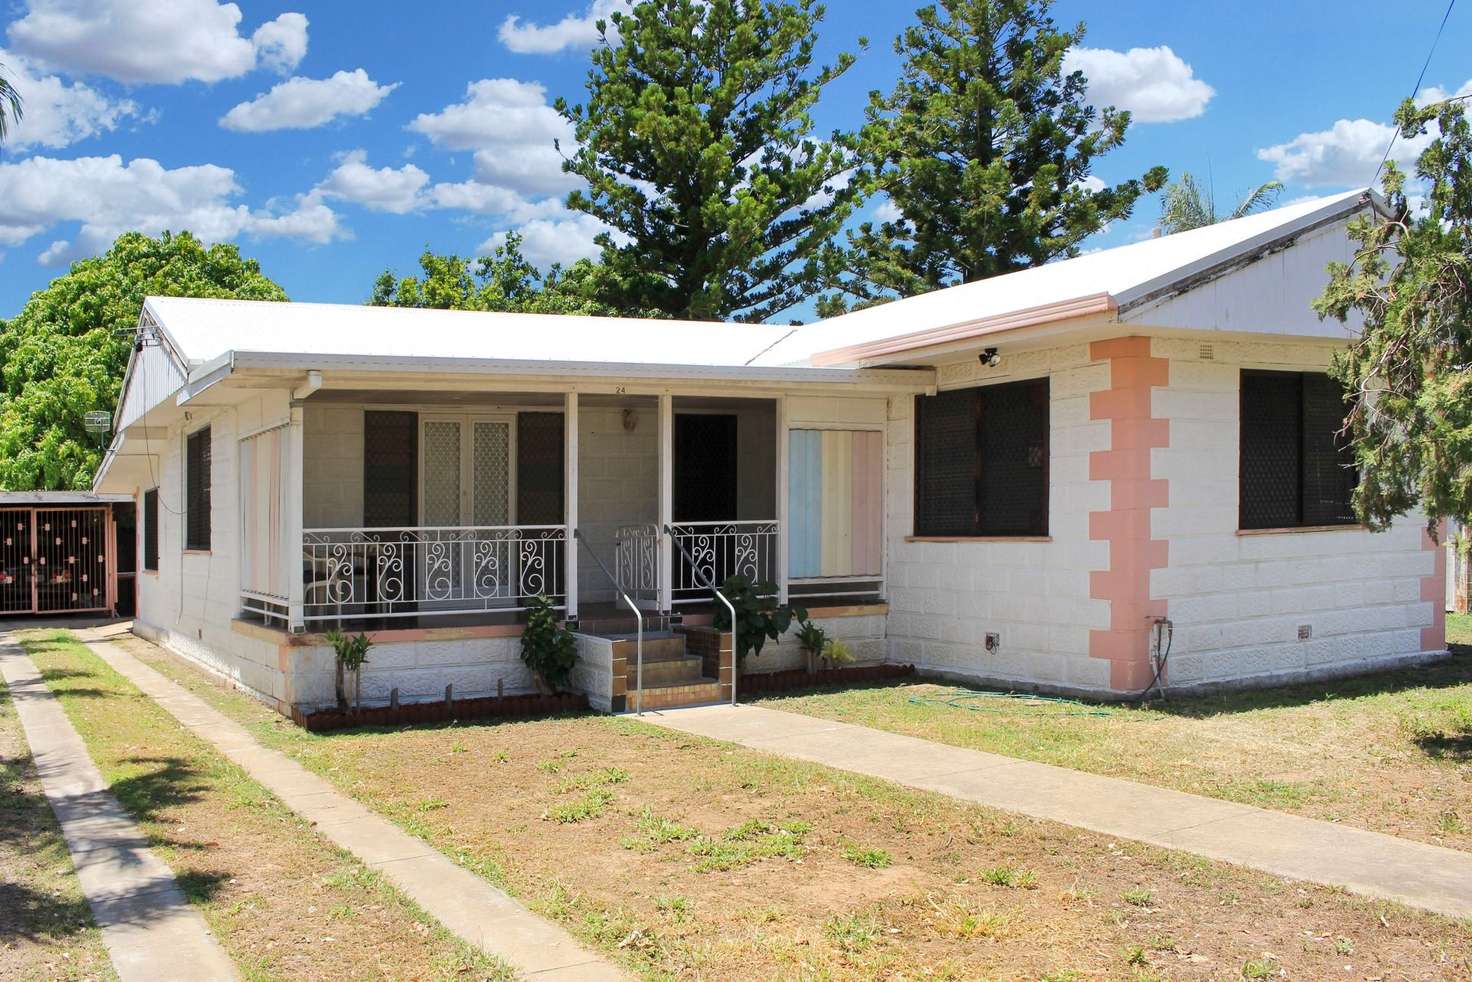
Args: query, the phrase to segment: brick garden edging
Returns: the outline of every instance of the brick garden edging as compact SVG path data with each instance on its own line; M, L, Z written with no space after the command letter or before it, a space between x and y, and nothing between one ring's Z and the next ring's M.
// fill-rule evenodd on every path
M740 682L739 696L793 690L835 684L880 681L904 678L915 675L914 665L885 664L843 667L814 672L798 669L768 673L742 674Z
M448 704L443 701L407 704L396 707L376 707L363 709L357 713L335 709L304 713L298 710L292 712L292 720L312 733L364 726L381 726L494 718L515 718L547 716L589 710L586 694L560 693L555 695L534 694L462 699L457 699Z

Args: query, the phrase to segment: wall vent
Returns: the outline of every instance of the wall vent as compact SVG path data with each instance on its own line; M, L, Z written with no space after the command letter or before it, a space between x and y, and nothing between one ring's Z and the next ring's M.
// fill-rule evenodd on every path
M1214 360L1214 347L1210 344L1200 344L1199 355L1200 360L1207 361Z
M1311 625L1304 624L1298 626L1297 631L1298 640L1303 641L1310 640L1312 636L1312 629Z

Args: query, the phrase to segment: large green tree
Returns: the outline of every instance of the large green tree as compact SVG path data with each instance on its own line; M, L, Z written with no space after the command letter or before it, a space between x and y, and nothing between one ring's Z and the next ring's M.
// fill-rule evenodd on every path
M88 488L100 459L99 437L83 431L83 415L92 410L114 411L143 300L147 295L286 300L283 290L262 274L256 261L242 258L235 245L204 245L187 232L151 237L132 231L119 237L106 254L74 263L69 272L32 295L16 318L0 323L0 488L11 490Z
M0 141L4 140L12 126L20 121L23 115L23 108L21 96L6 76L0 71Z
M1402 141L1433 136L1417 161L1410 196L1405 175L1389 162L1382 184L1389 215L1374 210L1353 220L1348 231L1357 246L1352 262L1330 264L1328 285L1315 306L1322 316L1363 319L1363 325L1346 351L1336 358L1333 371L1348 390L1347 434L1352 441L1361 479L1353 500L1358 514L1373 527L1380 528L1420 503L1433 526L1441 517L1472 517L1472 134L1462 101L1452 100L1421 107L1407 99L1394 117Z
M843 54L830 66L814 67L815 32L825 8L814 0L646 0L598 25L601 42L593 53L585 105L556 104L575 129L576 143L563 167L586 180L588 188L571 193L567 206L600 219L614 231L602 235L601 293L618 309L646 309L681 318L763 320L800 304L817 290L816 256L849 215L856 191L846 179L852 163L849 138L839 133L817 136L811 114L823 89L852 66L853 55Z
M1076 254L1080 243L1110 222L1128 217L1140 194L1161 188L1167 173L1160 167L1111 187L1089 178L1096 159L1122 144L1130 119L1128 112L1089 106L1083 74L1063 72L1064 55L1084 38L1084 26L1061 31L1049 16L1051 0L943 0L922 9L893 45L903 64L892 91L871 93L859 142L864 190L887 195L893 211L889 218L864 223L849 235L850 250L835 247L827 254L827 277L835 292L822 304L825 312L883 301L1019 270Z
M593 263L582 259L566 269L556 264L544 275L521 252L521 237L513 232L488 255L476 258L425 251L419 259L421 276L398 277L386 269L375 282L369 304L382 306L613 316L619 312L596 299L598 269Z
M1283 189L1283 184L1275 180L1265 182L1248 192L1230 212L1218 214L1214 196L1210 188L1203 188L1191 173L1183 173L1180 179L1172 182L1163 189L1162 198L1161 229L1168 234L1189 230L1243 217L1271 206Z

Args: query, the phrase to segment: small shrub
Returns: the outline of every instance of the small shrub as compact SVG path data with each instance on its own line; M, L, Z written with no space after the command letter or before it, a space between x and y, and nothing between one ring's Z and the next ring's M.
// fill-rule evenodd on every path
M576 643L572 633L558 624L556 611L548 597L539 594L528 601L527 620L521 639L521 658L532 672L541 686L553 692L560 691L567 685L576 662Z
M749 656L758 656L767 640L777 640L788 631L793 621L803 623L808 620L805 608L778 604L775 599L777 586L769 582L754 583L748 578L737 574L726 578L719 591L733 605L736 622L736 656L739 665ZM720 631L732 630L731 614L723 604L717 604L714 615L714 627Z
M839 639L832 639L826 642L822 650L822 657L833 665L838 666L850 664L855 661L855 657L847 644Z
M844 859L856 865L872 869L888 868L891 864L891 858L889 853L885 850L877 848L861 848L857 846L850 845L843 848L841 854Z
M345 691L345 673L353 672L354 684L353 711L357 712L361 706L361 668L367 661L367 655L372 645L366 634L361 633L352 637L347 636L339 629L334 629L325 636L334 649L336 665L336 694L339 707L345 707L347 703Z
M811 620L803 621L800 628L795 634L795 638L801 651L811 656L821 656L828 642L827 633L821 626Z

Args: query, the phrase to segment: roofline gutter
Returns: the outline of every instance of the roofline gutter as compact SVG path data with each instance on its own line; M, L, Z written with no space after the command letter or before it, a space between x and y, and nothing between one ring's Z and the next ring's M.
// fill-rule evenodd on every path
M823 351L811 356L813 364L819 366L851 364L898 354L908 354L929 348L977 339L996 333L1097 314L1113 314L1119 307L1109 293L1095 293L1065 300L866 343Z
M704 366L670 364L610 363L500 359L473 359L417 356L349 355L237 351L230 352L232 373L250 369L300 370L309 366L316 371L345 371L516 376L568 376L604 380L737 381L872 386L877 384L923 392L934 385L933 376L920 369L856 369L829 367Z

